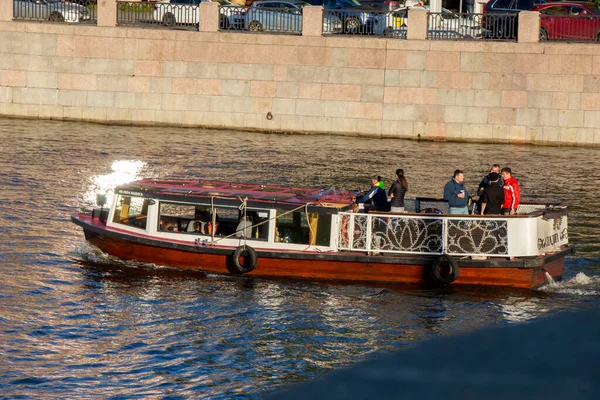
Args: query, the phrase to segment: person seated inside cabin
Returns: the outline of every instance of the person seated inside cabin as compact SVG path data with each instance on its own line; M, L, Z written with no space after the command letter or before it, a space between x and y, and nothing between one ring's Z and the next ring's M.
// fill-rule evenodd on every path
M163 231L167 231L178 232L178 226L176 221L170 220L161 219L160 222L159 230Z
M206 234L206 232L205 227L206 223L202 221L193 221L193 232L198 234Z
M236 228L235 235L236 237L241 238L252 238L252 228L253 224L252 219L250 214L249 214L244 217L245 216L242 216Z
M210 214L206 211L200 211L196 210L194 220L190 221L187 227L187 232L191 232L205 234L207 233L207 226L210 219Z

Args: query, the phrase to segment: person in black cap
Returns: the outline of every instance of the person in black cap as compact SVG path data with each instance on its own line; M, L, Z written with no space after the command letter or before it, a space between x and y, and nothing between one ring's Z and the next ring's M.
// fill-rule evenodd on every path
M481 215L485 215L496 214L500 215L503 202L504 202L504 189L498 185L499 178L500 178L499 174L495 172L492 172L488 174L490 185L486 187L481 196Z

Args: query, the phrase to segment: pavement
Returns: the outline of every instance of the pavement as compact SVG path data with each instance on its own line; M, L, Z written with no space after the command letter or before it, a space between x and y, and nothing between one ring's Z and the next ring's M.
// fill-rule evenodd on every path
M264 395L265 399L305 400L310 399L437 399L449 400L457 399L569 399L600 399L600 308L566 313L522 324L488 328L466 334L438 338L393 353L381 354L347 369L334 371L319 379Z

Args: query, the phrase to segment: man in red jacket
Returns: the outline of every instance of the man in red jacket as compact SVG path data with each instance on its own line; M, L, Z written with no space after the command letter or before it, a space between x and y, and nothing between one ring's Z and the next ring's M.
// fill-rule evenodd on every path
M520 202L520 188L518 182L512 175L511 169L507 167L501 169L501 173L504 184L504 202L501 210L503 215L515 215Z

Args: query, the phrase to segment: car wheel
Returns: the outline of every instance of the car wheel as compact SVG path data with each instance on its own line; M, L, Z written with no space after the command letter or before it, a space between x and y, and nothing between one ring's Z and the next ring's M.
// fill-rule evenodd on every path
M600 42L600 32L599 30L596 36L596 41Z
M175 17L174 15L170 13L166 13L163 17L163 24L166 26L171 26L175 25L176 21Z
M52 12L49 16L48 20L54 22L64 22L64 17L58 12Z
M393 31L391 27L388 27L384 29L383 34L384 37L391 37Z
M548 34L545 28L541 28L540 31L540 41L547 41L548 39Z
M252 32L259 32L263 31L263 28L260 22L256 21L252 21L248 26L248 30Z
M356 18L347 18L345 21L345 33L357 33L359 29L360 25L360 21Z

